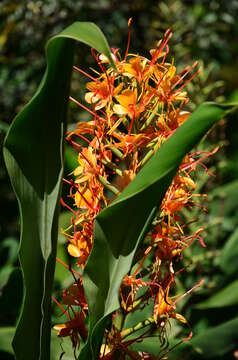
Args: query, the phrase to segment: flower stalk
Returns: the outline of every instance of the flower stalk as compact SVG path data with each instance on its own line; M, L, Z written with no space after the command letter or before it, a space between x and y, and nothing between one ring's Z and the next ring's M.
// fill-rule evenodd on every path
M184 87L199 73L196 62L178 74L174 63L167 60L169 52L168 42L172 35L171 30L167 30L163 38L151 52L151 59L129 53L131 26L130 19L127 48L123 58L118 49L111 49L116 66L116 71L110 64L108 58L101 54L92 53L96 60L99 68L93 76L74 66L75 71L91 80L86 84L85 100L88 107L70 96L70 100L89 113L92 117L88 122L80 121L75 130L67 134L67 140L78 153L78 165L72 174L71 181L67 180L69 197L74 204L72 210L73 218L72 222L73 234L64 232L67 238L69 254L76 259L76 263L82 274L94 243L94 222L97 215L115 199L136 176L143 167L176 130L187 120L189 113L186 109L189 97ZM134 265L128 274L122 279L119 293L120 309L112 314L112 328L106 329L99 359L113 359L118 352L133 359L136 353L130 348L131 343L123 340L145 327L158 332L161 343L165 340L168 322L171 317L186 325L186 319L176 312L177 301L172 300L170 293L175 291L176 278L182 270L182 252L196 240L205 245L201 236L201 229L195 230L193 234L188 234L188 225L182 215L182 209L190 210L196 203L200 194L193 194L196 188L195 175L197 167L203 165L202 161L213 153L190 153L186 155L165 195L160 208L155 207L151 214L150 227L145 226L143 239L135 256ZM82 281L75 278L75 284L68 291L64 290L63 302L70 311L70 321L63 325L57 327L59 336L70 336L75 350L79 345L83 319L88 317L88 311ZM142 310L149 305L153 309L150 317L129 328L124 328L126 316ZM178 298L181 299L200 286L201 282ZM135 358L141 358L138 352Z

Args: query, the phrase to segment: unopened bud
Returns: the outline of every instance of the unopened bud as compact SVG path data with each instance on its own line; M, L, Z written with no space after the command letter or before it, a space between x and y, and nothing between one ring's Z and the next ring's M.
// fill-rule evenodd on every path
M128 23L128 28L130 28L132 24L132 18L133 17L129 18Z

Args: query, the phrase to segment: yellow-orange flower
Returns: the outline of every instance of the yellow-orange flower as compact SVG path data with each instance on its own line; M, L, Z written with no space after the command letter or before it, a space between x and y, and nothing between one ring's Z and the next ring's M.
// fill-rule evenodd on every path
M95 104L95 110L98 110L106 106L113 96L117 95L121 89L123 85L119 85L115 88L114 89L113 79L111 79L105 75L102 75L102 77L86 84L86 88L90 91L86 93L85 98L86 102L90 103L91 104Z

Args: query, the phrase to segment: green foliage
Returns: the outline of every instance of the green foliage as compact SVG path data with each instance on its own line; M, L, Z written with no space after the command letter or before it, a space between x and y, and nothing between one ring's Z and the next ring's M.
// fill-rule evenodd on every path
M118 292L123 277L130 269L136 249L143 238L165 193L173 178L180 163L184 157L214 123L224 116L226 109L217 105L208 103L201 106L192 114L187 122L177 130L175 134L166 142L138 174L133 182L118 196L116 200L97 216L95 227L94 246L84 272L84 286L88 302L90 315L90 332L88 342L79 359L86 359L90 357L90 346L96 360L98 355L100 342L104 331L106 316L119 307Z
M153 47L168 26L172 26L173 35L171 50L175 55L177 65L183 66L197 59L202 59L203 72L187 87L193 99L189 105L192 109L206 99L222 100L224 90L226 95L237 88L237 9L237 0L222 3L218 0L197 2L193 1L187 2L180 0L159 1L149 0L145 2L131 1L118 2L106 0L94 2L63 0L56 1L16 2L9 0L2 0L0 4L0 86L1 90L0 107L1 116L0 129L0 141L2 142L7 127L6 123L19 111L24 103L31 98L41 77L45 66L44 51L45 39L61 30L66 26L76 20L91 20L103 27L113 46L126 46L127 20L133 15L132 47L142 53ZM201 227L206 227L204 238L208 249L201 249L195 244L193 248L185 250L184 261L189 270L182 278L182 284L178 284L181 293L193 285L201 277L205 279L205 284L198 294L190 295L191 301L185 300L181 307L193 329L195 339L197 334L202 334L205 340L212 327L217 328L221 322L231 322L237 307L230 307L206 310L194 310L191 305L207 301L221 292L223 288L234 282L237 272L237 187L234 182L238 175L237 130L237 120L219 126L210 136L208 141L213 144L222 140L220 154L212 165L216 178L213 182L206 173L198 179L202 190L209 193L207 204L208 214L203 215L199 208L194 216L190 212L190 220L199 217ZM18 238L18 225L17 212L12 191L2 162L0 166L0 199L2 211L0 218L0 259L1 263L0 278L1 289L0 300L2 311L0 318L1 324L13 326L18 310L18 305L21 300L20 277L16 270L16 238L10 246L9 237ZM227 359L234 347L230 336L226 338L226 347L221 339L227 328L220 327L220 337L214 337L212 352L208 342L207 350L200 356L205 359L209 357ZM57 284L62 278L62 288L69 280L59 264L56 273ZM72 171L75 160L66 148L66 173ZM82 67L90 61L83 51L78 51L76 60ZM72 80L72 91L77 94L80 90L80 81L74 76ZM58 248L58 256L63 259L64 249L62 234ZM71 118L78 120L85 114L76 112ZM196 354L185 354L189 359L196 359ZM171 359L176 359L176 351L171 354ZM183 336L182 326L177 337ZM236 90L233 94L233 99L237 100ZM219 348L219 356L214 350ZM14 257L9 256L15 251Z
M222 251L222 255L220 261L220 266L223 271L228 275L234 275L238 273L238 266L237 262L238 254L238 230L237 228L227 240Z
M59 202L63 169L63 146L66 124L66 115L73 58L74 40L85 43L110 57L109 48L101 31L93 23L75 23L59 35L51 39L47 46L47 69L37 92L31 101L16 118L10 128L5 141L4 154L6 164L19 204L21 223L20 259L24 282L24 297L22 309L13 343L17 359L49 359L50 346L51 310L51 295L54 273L56 252ZM22 346L22 337L29 340L28 346Z
M1 327L0 330L0 348L2 352L13 354L13 349L12 351L11 343L15 330L15 328L13 327Z
M72 360L74 357L72 346L70 339L64 339L62 343L63 347L64 347L64 351L63 352L61 344L58 339L55 331L52 331L51 338L51 353L50 360L59 360L60 356L64 355L64 360ZM13 350L11 344L15 331L15 327L1 327L0 330L0 357L4 355L4 359L11 360L13 359Z
M209 297L208 300L199 303L199 304L195 307L199 309L218 308L236 305L238 304L238 280L237 280L223 288L215 294Z
M57 236L59 198L63 165L62 161L63 141L74 45L72 40L81 41L91 46L111 59L109 48L104 37L93 23L75 23L59 35L50 40L47 47L47 69L38 91L31 101L15 119L6 137L4 152L6 163L19 204L21 217L21 234L20 257L24 281L24 302L14 341L14 348L17 359L24 359L29 356L33 359L49 359L50 317L50 299L55 263ZM175 174L178 167L184 156L199 140L213 124L225 114L227 108L208 103L200 107L191 117L166 143L118 198L97 217L95 227L95 238L93 250L84 272L84 286L89 305L90 321L90 335L80 358L87 359L91 351L97 357L107 314L108 315L119 306L117 295L122 278L130 269L135 251L152 220L155 212ZM22 347L22 336L31 340L28 347Z
M208 359L213 358L217 358L218 356L222 356L231 351L236 349L238 338L237 325L238 327L238 319L237 317L232 320L226 322L218 326L208 329L200 334L193 338L191 342L194 348L201 356Z

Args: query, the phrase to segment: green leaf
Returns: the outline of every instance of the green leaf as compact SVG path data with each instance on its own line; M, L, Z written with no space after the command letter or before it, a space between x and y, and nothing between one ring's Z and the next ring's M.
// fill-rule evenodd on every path
M238 304L238 280L236 280L216 293L216 294L207 299L207 300L200 303L195 306L196 308L200 309L217 308L236 305Z
M65 149L65 169L67 173L69 173L73 172L78 165L77 157L77 153L76 152L73 148L66 144Z
M9 237L3 240L0 245L0 252L8 250L7 258L5 255L4 257L5 259L4 266L2 262L2 267L0 270L0 293L2 289L6 284L14 268L14 264L17 259L18 253L18 243L17 239Z
M109 47L104 36L95 24L77 22L66 29L60 34L54 37L48 42L46 50L47 60L47 68L38 90L32 99L15 119L8 132L4 146L4 156L8 172L19 203L21 226L21 238L19 254L24 281L24 296L21 314L18 322L13 344L17 360L36 359L48 360L50 356L50 339L51 293L54 273L57 241L58 215L63 169L63 143L66 126L66 116L68 101L73 60L74 44L76 40L84 43L104 54L112 61ZM23 339L28 342L26 347Z
M65 352L65 354L63 357L64 360L72 360L74 359L74 355L72 345L70 338L61 338L57 337L57 335L56 331L52 330L51 335L51 353L50 360L59 360L62 353ZM11 345L13 337L15 332L15 328L13 327L0 327L0 351L5 353L14 354L13 349Z
M1 131L5 133L8 131L9 127L10 126L6 123L2 121L0 121L0 133Z
M230 107L221 106L213 103L204 103L190 117L159 150L121 194L105 209L98 215L95 222L94 245L84 272L83 281L89 307L90 321L90 328L88 341L78 359L82 360L92 358L97 360L107 316L119 307L118 292L123 277L130 269L137 246L144 236L177 170L179 165L184 157L215 122L222 118Z
M195 350L206 359L215 358L219 356L222 356L231 351L237 349L238 335L238 330L237 332L238 324L238 318L235 318L220 325L209 329L194 337L190 342Z
M229 183L219 187L215 188L211 193L211 199L218 197L224 199L224 207L223 211L224 215L228 215L232 213L237 210L238 204L238 197L233 195L237 194L238 188L238 180L233 180L235 181L229 182Z
M12 270L7 281L5 285L0 292L0 308L4 310L1 315L2 324L6 325L10 325L14 322L18 315L20 308L22 300L23 294L23 285L22 276L21 272L19 268L12 268Z
M158 334L157 336L151 337L146 338L141 341L134 343L130 348L135 351L139 352L145 352L158 358L160 354L161 350L159 343Z
M71 339L68 337L63 338L59 338L56 331L52 329L51 336L51 355L50 360L59 360L61 355L64 353L62 360L73 360L75 359L74 354L74 348L73 350Z
M236 229L232 235L229 238L225 244L223 249L221 253L220 262L220 266L223 271L228 275L230 275L234 274L238 272L238 265L237 261L238 257L238 229Z
M15 328L13 327L0 327L0 351L3 351L7 353L13 354L13 350L11 344L15 330Z

